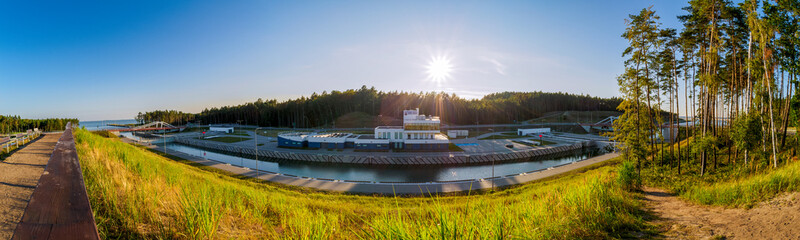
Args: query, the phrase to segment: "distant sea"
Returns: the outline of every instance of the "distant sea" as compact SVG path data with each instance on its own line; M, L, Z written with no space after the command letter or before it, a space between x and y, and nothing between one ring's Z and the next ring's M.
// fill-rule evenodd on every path
M108 124L134 124L138 122L134 119L125 119L121 120L112 120L90 121L80 121L79 124L80 127L84 127L88 130L93 131L97 130L110 129L118 128L119 127L108 126Z

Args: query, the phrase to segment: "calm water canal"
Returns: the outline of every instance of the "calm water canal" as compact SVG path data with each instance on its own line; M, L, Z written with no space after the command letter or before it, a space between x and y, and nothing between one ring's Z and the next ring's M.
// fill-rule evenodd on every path
M114 120L92 121L80 121L79 123L79 127L85 127L87 130L92 131L108 129L112 129L119 128L119 127L112 126L108 126L108 124L136 124L137 122L136 120L132 119L125 119L121 120Z
M492 165L442 166L384 166L328 164L280 161L276 159L258 159L258 169L265 171L308 177L344 180L391 182L416 182L447 181L486 178L492 177ZM499 163L494 166L495 177L538 170L595 156L601 154L600 150L594 148L575 151L555 157L549 158L545 157L540 160L524 162ZM168 151L177 151L200 157L227 163L238 166L242 165L252 169L256 169L256 161L249 158L215 152L179 144L168 144Z
M246 157L242 158L234 155L211 151L179 144L168 144L168 151L179 151L184 153L217 161L229 163L233 165L243 165L249 168L279 173L308 177L344 180L390 182L416 182L447 181L486 178L492 177L492 165L438 166L385 166L328 164L282 161L278 159L266 159L260 158L257 165L255 160ZM601 150L593 148L591 149L578 150L568 153L550 157L544 157L534 161L505 163L497 163L494 167L494 176L502 176L538 170L595 156L602 154ZM112 129L117 127L105 126L110 123L119 124L137 123L134 119L122 120L90 121L80 122L80 125L90 130ZM131 137L129 133L125 136Z

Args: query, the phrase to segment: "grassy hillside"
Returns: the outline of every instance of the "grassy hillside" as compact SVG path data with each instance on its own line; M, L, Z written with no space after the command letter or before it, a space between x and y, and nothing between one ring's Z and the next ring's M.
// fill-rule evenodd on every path
M781 193L786 192L793 192L800 191L800 161L795 157L791 162L773 171L768 171L734 180L719 183L697 186L689 189L682 194L683 197L704 204L718 205L740 207L750 207L759 202L771 199Z
M750 207L762 201L768 200L784 192L800 191L800 159L795 155L796 143L793 138L787 139L787 148L778 153L779 164L777 168L772 168L772 158L763 153L749 153L749 159L745 164L743 151L736 155L728 152L737 152L735 148L728 149L724 148L720 149L717 159L718 163L715 168L714 158L710 157L707 166L707 172L704 176L700 175L700 160L693 158L687 163L687 152L695 139L691 137L674 144L674 149L681 145L683 156L681 160L682 169L679 175L674 162L668 165L674 156L670 156L670 146L664 146L666 156L663 164L658 164L661 158L657 156L655 161L650 160L642 168L642 175L645 185L668 189L673 192L688 200L703 204L733 207Z
M133 238L228 239L233 238L266 239L286 238L297 239L447 239L532 238L544 239L601 238L618 236L622 232L641 229L643 223L639 216L639 203L614 180L615 166L605 166L590 170L579 170L559 178L549 179L494 193L466 194L457 196L403 197L362 196L319 192L238 178L217 170L195 166L166 158L150 151L127 144L115 139L102 137L83 130L75 131L78 150L91 203L103 238Z

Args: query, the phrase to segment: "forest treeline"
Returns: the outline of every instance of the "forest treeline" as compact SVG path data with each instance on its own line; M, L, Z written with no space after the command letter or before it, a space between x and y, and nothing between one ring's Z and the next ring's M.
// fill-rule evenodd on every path
M58 131L63 130L68 122L72 122L74 124L78 124L78 119L72 118L59 118L37 119L23 119L18 116L6 116L0 115L0 133L5 134L18 132L22 132L36 128L37 128L41 131Z
M650 165L670 166L679 174L688 170L701 176L712 170L716 170L723 162L727 165L737 163L748 167L769 166L775 167L797 153L780 154L799 142L787 133L788 126L797 126L800 103L798 84L800 41L800 2L793 0L766 1L748 0L738 4L722 0L692 0L685 9L685 15L677 16L684 28L680 31L662 27L659 16L649 7L627 18L627 29L622 35L630 44L622 54L626 58L624 72L617 78L624 100L619 109L625 113L615 123L614 139L618 141L626 158L637 163L637 169ZM675 119L662 119L652 111L657 106L669 106L669 112L689 112L696 124L682 127L669 125L670 132L677 133L675 139L662 135L661 125ZM680 140L684 140L684 144L673 144Z
M174 123L198 122L203 123L237 123L253 125L277 127L297 127L301 128L327 126L335 126L337 118L349 113L362 112L372 116L392 117L402 119L402 110L420 108L421 114L440 116L443 123L460 125L475 124L491 124L512 123L539 117L548 112L557 111L615 111L622 100L618 98L604 98L564 93L528 92L505 92L489 94L480 99L465 99L453 94L429 92L416 93L395 91L391 92L378 91L373 87L363 86L359 89L315 93L310 96L280 102L274 99L265 101L261 99L240 105L206 109L196 115L173 110L139 113L136 118L140 122L163 121Z
M175 125L184 125L190 122L196 122L196 114L189 113L185 113L180 111L172 110L157 110L150 112L142 113L138 113L135 120L141 124L144 123L148 123L156 121L161 121L169 123Z

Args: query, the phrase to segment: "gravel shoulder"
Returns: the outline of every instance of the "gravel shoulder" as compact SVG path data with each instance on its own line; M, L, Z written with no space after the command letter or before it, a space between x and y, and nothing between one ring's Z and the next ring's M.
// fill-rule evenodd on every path
M659 218L653 222L663 230L663 237L668 239L800 239L800 193L796 192L783 194L771 200L760 203L752 209L727 208L714 206L705 206L687 202L661 189L645 187L644 192L645 201L648 207Z
M26 146L13 154L4 161L0 163L0 239L10 239L17 224L20 220L31 196L43 172L55 146L61 134L47 134L40 139Z

